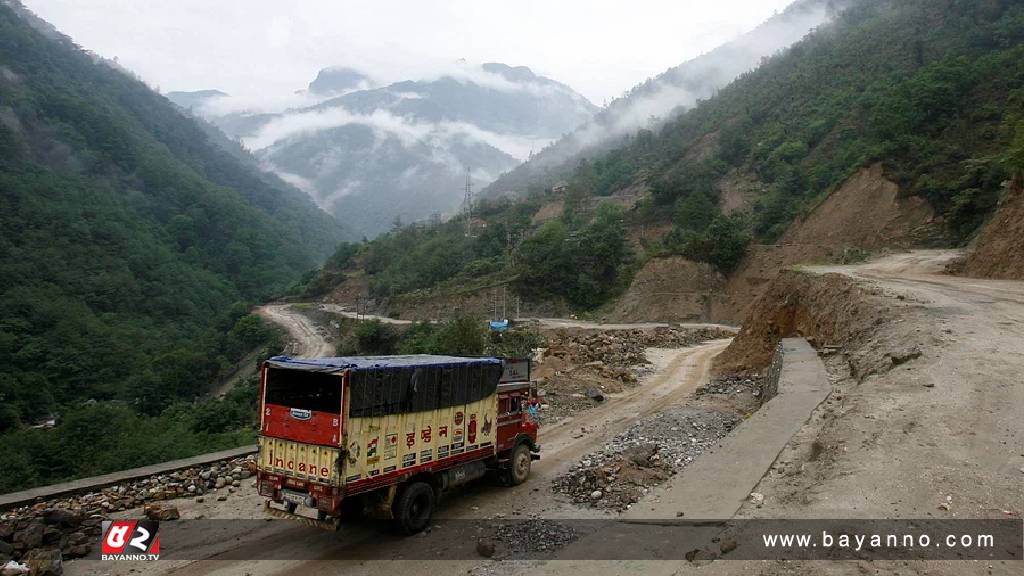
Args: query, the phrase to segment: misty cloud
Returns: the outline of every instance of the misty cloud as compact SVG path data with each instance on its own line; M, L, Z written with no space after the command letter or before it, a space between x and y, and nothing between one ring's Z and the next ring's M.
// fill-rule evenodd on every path
M294 113L286 113L275 118L265 125L255 136L243 139L242 143L250 150L258 151L300 135L306 135L351 124L357 124L372 128L380 140L392 136L410 146L423 141L433 141L441 145L445 142L460 138L489 145L519 160L527 159L531 151L539 150L550 143L553 139L526 135L500 134L483 129L471 123L458 121L440 122L418 122L395 115L385 110L376 110L370 114L354 114L339 106L323 110L313 110Z

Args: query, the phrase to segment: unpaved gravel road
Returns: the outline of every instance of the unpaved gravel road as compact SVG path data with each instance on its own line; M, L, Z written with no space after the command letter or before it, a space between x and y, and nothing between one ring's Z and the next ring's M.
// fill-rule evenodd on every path
M840 273L881 290L885 296L911 304L920 311L899 330L920 347L921 357L859 382L847 376L842 357L826 362L836 382L832 398L822 406L778 458L772 474L766 475L756 490L766 496L762 508L746 505L737 516L773 518L1021 518L1024 507L1024 282L962 278L941 274L946 263L960 254L953 250L900 253L860 265L807 268L812 273ZM722 574L846 574L1020 575L1020 562L995 561L989 562L815 562L794 563L716 562L700 571L708 576ZM895 348L903 342L886 342Z
M183 575L216 574L253 576L321 572L361 575L397 574L430 575L465 573L481 564L482 560L450 561L347 561L342 546L354 543L366 550L378 551L381 559L434 551L442 558L448 536L441 520L441 527L423 535L402 540L369 526L351 525L334 534L288 521L258 522L212 522L196 525L184 538L163 538L163 549L185 551L191 556L208 560L111 563L79 560L66 564L67 574L168 574ZM529 482L512 489L481 481L444 500L437 515L440 519L465 518L490 518L499 513L512 517L538 514L546 518L574 518L599 517L600 513L581 509L551 492L551 480L571 467L580 455L599 447L638 419L693 394L695 389L708 380L712 358L728 345L729 340L720 340L685 349L648 349L648 356L656 370L638 386L618 395L612 395L602 404L576 417L564 419L541 430L542 459L534 464ZM223 503L208 495L204 504L188 500L175 501L184 520L199 518L214 519L263 519L262 500L248 481ZM241 560L271 549L292 560Z
M256 309L256 313L268 320L285 328L292 339L292 343L287 347L287 353L294 357L322 357L334 355L334 346L329 343L318 329L307 317L293 309L291 304L267 304Z

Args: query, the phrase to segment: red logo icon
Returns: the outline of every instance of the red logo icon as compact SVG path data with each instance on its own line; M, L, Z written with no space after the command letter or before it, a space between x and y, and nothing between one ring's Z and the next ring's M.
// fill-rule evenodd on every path
M160 545L158 531L159 523L155 521L143 520L117 520L102 522L101 545L101 560L157 560L160 553Z

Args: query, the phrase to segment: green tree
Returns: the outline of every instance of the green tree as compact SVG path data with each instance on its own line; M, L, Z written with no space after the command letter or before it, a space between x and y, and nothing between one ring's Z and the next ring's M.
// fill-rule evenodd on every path
M718 213L718 209L703 192L698 191L677 202L673 217L674 224L680 231L690 231L700 233L706 230Z
M399 337L394 328L376 319L359 323L355 330L355 336L358 353L366 355L385 355L394 354L398 343Z
M725 272L732 271L739 263L743 257L750 240L750 236L742 219L722 216L717 216L704 232L699 234L693 233L689 234L682 250L684 255L693 260L710 263Z

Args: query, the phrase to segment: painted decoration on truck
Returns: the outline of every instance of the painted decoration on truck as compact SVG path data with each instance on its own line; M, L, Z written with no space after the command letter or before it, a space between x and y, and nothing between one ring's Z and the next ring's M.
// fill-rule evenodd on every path
M390 434L386 436L386 443L384 455L384 461L393 460L397 458L398 442L398 434Z
M427 411L346 418L343 445L349 445L341 478L359 475L360 481L373 477L380 478L389 474L402 472L419 465L429 465L477 449L489 447L493 450L496 432L497 395L495 394L476 402Z
M377 448L378 446L379 437L373 437L367 444L367 452L366 450L367 462L369 464L374 464L379 461L379 457Z
M333 482L337 480L338 469L335 464L339 456L339 449L305 444L269 437L261 437L259 441L260 445L258 465L260 469L274 473L297 477L302 479L326 482Z

